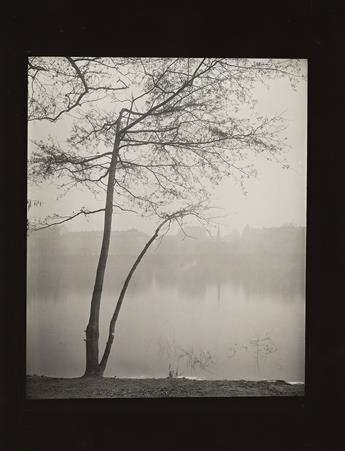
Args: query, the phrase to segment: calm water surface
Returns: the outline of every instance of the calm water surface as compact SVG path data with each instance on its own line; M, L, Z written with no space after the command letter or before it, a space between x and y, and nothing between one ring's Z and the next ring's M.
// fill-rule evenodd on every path
M304 337L305 309L303 279L302 271L286 274L261 276L254 268L244 278L232 277L235 272L229 267L222 265L223 271L215 271L212 262L202 266L194 261L180 265L156 264L148 258L135 274L124 301L116 329L114 343L105 375L121 377L167 377L170 369L180 375L209 379L282 379L290 381L304 381ZM33 258L29 256L27 316L27 373L61 377L76 377L83 374L85 362L85 345L84 340L97 259L78 257ZM107 272L101 310L101 320L100 355L104 348L109 323L123 279L130 266L118 258L116 265L110 265Z

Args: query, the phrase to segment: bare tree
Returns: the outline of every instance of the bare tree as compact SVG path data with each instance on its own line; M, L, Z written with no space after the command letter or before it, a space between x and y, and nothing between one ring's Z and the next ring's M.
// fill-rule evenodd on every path
M105 192L105 203L103 208L92 210L84 206L67 216L55 215L33 225L34 230L69 221L81 215L104 213L103 237L91 302L90 314L86 332L86 376L100 375L104 366L99 361L99 314L114 211L132 212L146 216L154 216L164 220L192 205L204 205L211 194L204 181L216 186L224 176L234 176L244 189L244 180L255 173L255 168L246 162L249 154L262 154L269 159L274 159L284 165L281 156L286 146L279 134L283 127L282 116L264 117L255 115L253 110L246 117L242 106L254 108L253 86L258 83L266 83L273 79L285 77L289 79L293 88L301 76L301 67L298 60L261 60L210 58L156 58L30 57L29 62L29 121L46 120L53 124L62 120L70 132L68 139L62 144L55 138L34 141L30 162L29 178L37 183L53 177L61 180L61 188L68 190L81 185L95 192Z

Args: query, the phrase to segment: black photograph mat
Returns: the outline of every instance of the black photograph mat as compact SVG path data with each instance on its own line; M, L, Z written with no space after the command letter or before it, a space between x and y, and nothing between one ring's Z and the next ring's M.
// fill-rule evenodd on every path
M106 449L114 440L130 449L229 449L231 440L235 449L247 449L254 444L259 449L319 449L335 448L339 445L344 395L340 383L343 378L343 312L342 293L343 232L342 145L339 133L343 117L343 92L339 86L343 69L343 57L334 54L340 43L337 28L330 32L331 20L325 26L318 11L309 19L319 32L298 28L297 22L286 20L286 27L296 31L295 40L286 38L276 42L264 38L256 50L247 42L232 38L233 52L227 39L214 52L214 44L201 38L197 46L190 35L189 44L177 53L178 43L152 44L150 30L146 35L151 47L142 39L141 46L129 38L116 54L120 57L134 56L153 57L164 55L197 58L230 57L302 59L308 61L308 115L307 194L305 349L305 391L303 396L269 396L170 398L164 396L157 398L135 399L27 399L26 394L27 335L27 239L27 129L27 59L37 56L101 55L105 57L115 53L108 41L93 41L89 22L80 23L76 31L61 23L51 33L60 39L43 42L36 33L29 46L15 39L7 59L15 69L10 75L6 70L5 144L12 150L5 153L6 168L18 168L15 184L8 169L4 174L8 188L4 201L12 219L5 224L9 238L5 243L6 259L5 307L4 323L6 364L4 376L7 414L7 444L10 449L19 449L20 445L31 449L57 449ZM261 344L271 339L266 362L275 354L276 344L268 333L251 338L259 369L261 361ZM168 362L165 377L171 384L181 369ZM224 235L221 224L214 232L215 244L222 242ZM198 362L190 371L203 364L202 358L208 359L207 352L195 355ZM150 20L149 15L141 10L136 20ZM215 285L215 295L222 297L221 282ZM77 266L69 268L71 281L78 270ZM200 284L192 282L187 289L200 290ZM230 345L228 356L240 352ZM307 18L303 18L298 24L309 23ZM169 342L165 348L171 349L175 351ZM189 360L192 368L194 353ZM14 434L16 427L23 433ZM233 438L229 437L229 423Z

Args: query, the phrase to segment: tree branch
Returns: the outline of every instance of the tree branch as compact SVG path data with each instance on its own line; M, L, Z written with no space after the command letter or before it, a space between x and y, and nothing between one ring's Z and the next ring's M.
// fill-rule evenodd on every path
M83 214L84 216L97 213L105 210L103 207L102 209L94 210L93 211L82 209L79 212L69 216L65 217L59 216L57 215L53 218L61 218L61 220L60 221L52 222L53 223L42 225L44 226L35 227L31 230L36 231L41 230L70 221Z

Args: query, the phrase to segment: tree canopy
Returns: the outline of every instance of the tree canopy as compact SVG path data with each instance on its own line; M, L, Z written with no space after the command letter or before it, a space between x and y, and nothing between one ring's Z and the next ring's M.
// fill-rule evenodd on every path
M57 136L34 141L29 166L29 178L38 183L52 177L59 179L66 191L81 184L94 192L106 191L115 140L117 136L118 155L115 166L113 208L163 218L177 210L192 205L205 205L210 195L209 186L218 184L223 176L232 176L244 187L245 179L255 174L255 167L247 162L249 154L264 154L266 158L277 160L287 147L279 132L285 127L282 116L266 117L256 115L253 88L259 83L267 83L276 78L288 78L293 88L303 75L299 60L202 58L115 58L93 57L29 57L29 92L28 115L29 121L45 120L51 122L66 121L71 130L68 139L60 143ZM72 219L77 216L101 212L105 209L91 210L84 205L66 217L50 217L40 222L36 227L45 227Z

